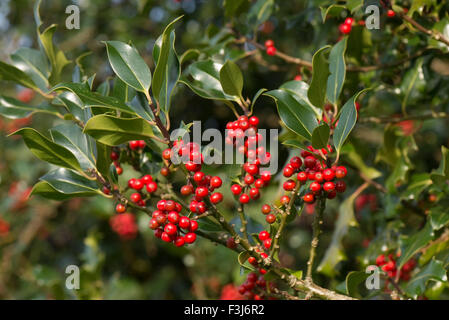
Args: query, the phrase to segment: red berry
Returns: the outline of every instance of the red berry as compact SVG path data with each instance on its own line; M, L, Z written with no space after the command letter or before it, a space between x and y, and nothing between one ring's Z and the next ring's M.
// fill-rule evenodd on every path
M130 198L132 202L137 203L142 199L140 194L138 193L135 193L131 194Z
M390 10L387 11L387 16L391 18L395 16L395 12L394 11L390 9Z
M300 158L296 156L294 157L290 160L290 165L296 170L297 170L302 166L302 162L301 158Z
M290 191L294 190L294 189L296 185L295 181L290 179L286 181L285 181L283 185L283 189L286 191Z
M258 166L254 164L248 164L250 165L246 166L245 171L250 175L254 176L254 175L258 174L259 170Z
M149 227L153 230L154 230L158 228L159 226L159 224L155 218L153 218L150 220Z
M353 25L354 21L354 19L350 17L349 17L345 19L344 24L351 25Z
M376 265L378 266L382 266L387 263L385 257L385 256L386 255L383 254L379 255L376 259Z
M248 262L253 265L257 265L257 261L256 258L251 256L251 257L248 258Z
M266 231L261 231L258 236L259 240L262 241L266 240L266 239L270 238L270 234Z
M160 171L161 175L166 177L167 176L168 176L170 172L168 168L166 167L162 167Z
M182 247L185 243L185 238L183 236L179 236L175 239L174 243L176 247Z
M330 191L327 195L328 200L329 199L333 199L335 198L337 194L335 190L332 190L334 191Z
M128 187L130 188L134 188L134 184L136 181L136 179L134 178L132 178L128 180Z
M184 229L189 229L191 220L187 217L184 216L179 219L179 227L183 228Z
M283 175L286 177L291 177L293 174L295 170L294 169L291 165L288 164L284 169L283 171Z
M313 203L315 199L314 200L314 195L312 193L308 193L304 195L303 198L304 202L309 203Z
M239 195L242 191L242 187L240 185L236 184L235 184L231 186L231 192L235 195Z
M264 204L261 209L262 213L265 215L269 214L271 212L271 208L268 204Z
M214 204L216 204L220 203L223 199L223 195L221 193L217 192L215 193L213 193L210 197L210 201Z
M166 160L170 160L171 158L171 150L172 149L169 148L165 149L162 153L162 158Z
M207 196L209 192L207 188L205 187L198 187L195 192L195 193L198 198L203 198Z
M222 181L220 177L216 176L215 176L211 178L210 183L211 187L216 188L220 188L222 185Z
M229 237L226 242L226 246L231 249L233 249L237 247L237 245L233 237Z
M115 209L117 213L122 213L126 211L126 209L125 205L118 203L120 204L117 204Z
M157 183L153 181L149 182L146 186L146 188L147 192L151 193L155 193L153 192L157 191Z
M340 179L344 178L347 174L347 170L344 166L340 166L335 169L335 174L336 178Z
M178 213L179 212L174 211L170 211L168 215L167 216L168 221L169 221L174 224L178 224L180 217Z
M189 231L192 232L196 231L198 228L198 222L195 220L191 220L190 222L190 226Z
M195 173L193 177L193 180L198 183L201 183L205 177L205 174L203 172L199 171Z
M250 185L254 182L255 178L254 180L254 176L247 174L244 179L245 184Z
M246 194L245 193L241 195L239 199L239 202L243 204L247 204L250 200L250 197Z
M315 157L311 156L306 156L305 160L304 158L304 163L305 167L311 169L315 168L316 164L316 160Z
M112 151L110 155L110 159L114 161L118 160L119 158L119 153Z
M295 81L301 81L302 80L302 76L300 75L296 75L294 78Z
M323 174L324 180L329 181L333 180L335 178L335 174L333 170L331 169L325 169L323 172Z
M194 242L195 242L196 238L196 234L192 232L187 233L184 237L185 241L185 243L186 243L190 244Z
M164 211L165 210L166 200L160 200L156 203L158 204L156 205L158 210Z
M342 23L339 27L340 32L343 34L349 34L351 32L352 26L348 24Z
M130 141L129 143L129 147L133 150L137 150L140 146L140 145L139 141L135 140L134 141Z
M121 175L123 173L123 169L119 166L116 166L116 171L118 175Z
M314 176L314 179L315 181L320 183L324 181L324 177L322 173L323 172L316 172Z
M290 202L290 197L286 195L285 195L281 197L280 200L281 204L286 205Z
M175 225L172 223L167 223L164 228L164 232L171 236L177 233L177 229L176 225Z
M337 182L336 180L335 186L335 190L339 193L343 193L346 189L346 183L344 181L340 180L338 180Z
M267 239L263 241L263 244L266 249L269 249L270 248L272 243L272 239Z
M265 184L265 182L260 178L258 179L256 179L254 183L254 186L259 189L263 188Z
M276 49L274 46L270 46L272 47L267 47L266 49L266 53L271 56L274 56L275 55L277 50Z
M165 242L171 242L172 240L171 236L167 233L166 232L162 232L161 237L161 239Z
M334 190L335 190L335 184L332 182L329 181L324 183L323 188L326 192L330 192Z
M263 181L268 182L271 180L271 173L267 171L263 171L260 175L260 176Z
M254 116L253 116L249 118L249 122L251 126L253 126L257 127L259 123L259 121L258 117Z
M251 188L249 192L249 195L252 200L256 200L260 197L260 193L259 189L255 188Z
M265 41L265 46L266 48L273 47L274 45L274 41L270 39L269 39Z
M274 223L276 220L276 216L273 214L271 213L267 215L266 218L266 222L270 224Z
M192 194L193 190L193 186L191 185L185 185L181 187L180 191L183 196L186 196Z
M149 182L153 181L153 179L151 175L144 175L141 179L141 180L144 184L148 184Z
M321 184L315 181L310 184L310 190L315 193L318 193L321 189Z
M133 185L133 188L136 190L141 190L143 188L144 184L140 179L136 179Z
M302 182L300 183L305 183L307 180L308 176L306 172L302 171L298 173L297 176L298 181Z

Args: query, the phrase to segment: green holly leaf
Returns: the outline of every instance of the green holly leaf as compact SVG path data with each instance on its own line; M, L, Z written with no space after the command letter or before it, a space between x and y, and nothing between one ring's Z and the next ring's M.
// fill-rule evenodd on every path
M44 92L48 90L49 84L48 79L50 76L50 69L47 61L44 55L38 50L33 49L29 48L19 48L15 53L11 55L11 59L14 66L19 69L26 73L36 85L39 88Z
M335 105L338 101L340 95L344 84L346 73L346 65L344 56L345 54L347 43L347 37L344 38L335 44L331 50L329 57L329 68L330 74L327 80L327 88L326 95L329 102Z
M434 257L427 265L408 282L405 288L405 292L410 296L416 299L418 296L423 294L429 281L446 282L447 280L446 270L445 270L442 262L437 260Z
M327 147L329 139L330 133L330 129L327 123L322 123L322 124L315 128L312 133L312 144L313 148L318 149L324 148Z
M243 81L243 76L237 64L230 60L227 60L220 70L219 76L220 82L224 92L229 95L233 96L242 97Z
M312 73L312 80L308 92L308 97L311 103L315 106L321 109L323 108L325 103L326 97L327 80L329 75L329 64L327 60L326 55L328 53L330 46L325 46L317 51L314 55L312 61Z
M13 98L4 96L0 96L0 115L10 119L15 119L24 118L29 116L35 113L45 113L55 115L59 115L59 110L55 107L50 105L44 104L37 106L31 106Z

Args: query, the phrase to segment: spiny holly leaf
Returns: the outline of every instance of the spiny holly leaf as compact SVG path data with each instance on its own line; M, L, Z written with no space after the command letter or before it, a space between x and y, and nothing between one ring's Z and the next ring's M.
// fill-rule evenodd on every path
M78 161L74 155L67 149L60 145L53 142L42 135L34 129L30 128L23 128L11 134L12 135L19 135L23 138L25 143L32 153L40 159L49 163L66 168L73 169L82 173L83 171Z
M278 89L263 94L271 97L275 100L280 118L288 128L304 138L310 141L312 137L312 133L318 124L317 120L313 112L311 112L309 107L301 104L296 100L286 91Z
M354 127L356 123L357 119L357 112L355 104L356 101L359 96L368 89L364 89L356 94L349 100L345 104L342 109L339 118L338 123L334 131L333 139L334 145L338 154L345 141Z
M312 61L313 69L312 80L308 92L308 97L311 103L315 106L322 109L325 103L326 95L327 80L329 75L329 63L327 62L326 55L329 50L330 46L325 46L317 51L314 55Z
M242 97L243 81L243 76L237 64L230 60L228 60L222 67L219 74L220 78L220 82L225 93L233 96Z
M144 139L151 139L154 135L151 125L146 121L140 118L119 118L108 115L98 115L91 118L86 124L83 132L88 134L103 144L110 146L115 146L131 140Z
M175 39L174 24L183 17L181 16L172 21L165 29L161 36L157 39L153 49L153 56L156 66L154 73L152 87L152 92L154 97L159 103L161 108L166 112L168 112L170 105L170 98L173 90L179 78L181 71L179 60L174 47Z
M327 88L326 95L329 102L335 105L338 101L338 99L342 90L345 79L346 71L346 67L344 55L346 50L347 42L348 37L345 37L337 43L331 50L329 57L329 68L330 74L327 80Z
M115 73L126 83L137 91L148 92L152 81L150 69L134 47L119 41L106 41L105 43L110 64Z
M312 135L312 144L313 148L318 149L325 148L328 144L330 133L330 129L329 127L325 122L314 129Z

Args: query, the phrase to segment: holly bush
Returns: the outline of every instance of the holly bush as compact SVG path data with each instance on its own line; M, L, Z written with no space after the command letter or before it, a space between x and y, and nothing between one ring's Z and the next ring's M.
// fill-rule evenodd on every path
M128 3L101 1L81 10L81 30L65 30L61 15L65 6L36 1L32 12L27 3L20 19L35 17L37 35L0 62L0 79L4 85L0 98L0 129L9 134L2 137L1 186L0 250L2 254L1 297L104 298L185 298L260 299L444 299L448 297L447 269L449 264L449 155L448 148L449 4L444 1L289 1L288 5L274 0L170 1ZM76 291L64 287L64 268L73 264L81 267L80 284Z

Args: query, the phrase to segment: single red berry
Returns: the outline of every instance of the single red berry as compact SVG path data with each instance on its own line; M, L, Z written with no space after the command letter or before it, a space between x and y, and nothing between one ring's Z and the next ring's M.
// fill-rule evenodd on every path
M137 150L140 146L140 145L139 141L135 140L134 141L130 141L129 143L129 147L133 150Z
M130 198L132 202L137 203L142 199L140 194L138 193L135 193L131 194Z
M176 234L177 233L177 229L176 225L175 225L172 223L167 223L164 228L164 232L165 232L169 235L171 236Z
M334 189L333 191L330 191L327 195L327 199L334 199L336 197L337 193Z
M324 177L322 173L323 172L316 172L314 178L315 181L321 183L324 181Z
M159 224L155 218L153 218L150 220L149 227L153 230L154 230L158 228L159 228Z
M165 211L171 211L175 210L176 206L174 201L172 200L166 200L164 208Z
M117 213L122 213L126 211L126 206L120 203L118 204L117 204L115 209Z
M331 191L335 190L335 184L332 182L329 181L324 183L323 188L326 192L333 192Z
M143 188L144 184L140 179L136 179L134 183L133 188L136 190L141 190Z
M387 11L387 16L391 18L395 16L397 14L392 10L391 9Z
M162 158L166 160L170 160L171 158L171 150L172 149L169 148L165 149L162 153Z
M335 174L336 178L340 179L344 178L347 174L347 169L343 166L338 166L335 170Z
M248 262L252 265L257 265L257 261L256 258L251 256L251 257L248 258Z
M300 183L305 183L307 180L308 176L306 172L302 171L298 173L297 176L298 181L302 182Z
M354 19L350 17L349 17L345 19L344 24L351 25L353 25L354 21Z
M269 214L271 212L271 208L268 204L264 204L261 209L261 212L265 215Z
M293 174L295 170L289 163L284 169L283 171L283 175L286 177L291 177Z
M267 171L263 171L262 173L261 171L260 177L263 181L268 182L271 180L271 173Z
M187 233L184 237L185 241L185 243L191 244L195 242L196 238L196 234L192 232Z
M274 41L270 39L269 39L265 41L265 46L266 48L273 47L274 45Z
M183 186L182 186L180 191L183 196L186 196L192 194L193 190L193 186L191 185L185 185Z
M256 200L260 197L260 193L259 189L255 188L251 188L249 192L249 195L252 200Z
M263 188L265 186L265 182L260 178L258 179L256 179L254 183L254 186L259 189Z
M259 240L262 241L266 240L266 239L270 238L270 234L266 231L261 231L258 236Z
M348 24L342 23L344 24L340 24L339 29L342 34L349 34L351 32L352 26Z
M134 184L136 181L136 179L134 178L132 178L128 180L128 187L130 188L134 188Z
M290 160L290 165L296 170L300 169L301 165L302 167L302 162L301 158L300 158L296 156L294 157Z
M306 156L304 160L304 164L306 168L312 169L315 168L316 164L316 160L315 157L311 156Z
M209 192L207 188L205 187L198 187L195 192L195 195L199 198L203 198L207 196Z
M250 197L246 194L245 193L241 195L239 199L239 202L243 204L247 204L250 200Z
M226 242L226 246L231 249L235 249L237 246L237 245L233 237L229 237Z
M258 174L259 170L258 166L254 164L250 164L245 167L245 171L250 175L254 176L254 175Z
M339 193L343 193L346 189L346 183L344 181L340 180L338 180L337 182L336 180L335 186L335 190Z
M189 218L184 216L179 219L179 227L183 228L184 229L189 229L190 225L190 221L191 222Z
M149 182L153 181L153 179L151 175L144 175L141 179L141 180L144 184L148 184Z
M210 182L210 186L214 188L220 188L222 185L222 181L220 177L216 176L215 176L211 178Z
M281 197L280 200L281 204L286 205L290 202L290 197L286 195L285 195Z
M166 232L162 232L161 236L161 240L163 240L165 242L171 242L172 240L171 236L167 233Z
M254 180L254 176L247 174L244 178L244 180L245 184L250 185L254 182L255 178Z
M156 182L152 181L150 182L146 185L146 189L148 191L146 192L153 193L158 190L157 189L158 187Z
M121 175L123 173L123 169L119 166L116 166L116 171L118 175Z
M168 176L170 172L168 168L166 167L162 167L160 171L161 175L166 177L167 176Z
M236 184L235 184L231 186L231 192L235 195L239 195L242 191L242 187L240 185Z
M110 155L110 159L114 161L118 160L119 158L119 153L118 153L114 151L112 151Z
M174 211L170 211L167 216L168 221L174 224L178 224L180 217L178 213L179 212Z
M182 247L185 243L185 238L183 236L179 236L175 239L174 243L176 247Z
M254 116L253 116L249 118L249 122L251 126L253 126L257 127L259 123L259 121L258 117Z
M301 81L302 80L302 76L298 74L298 76L297 74L294 78L295 81Z
M322 171L324 179L324 180L329 181L333 180L335 178L335 174L334 170L330 169L326 169Z
M223 195L221 193L217 192L215 193L213 193L210 197L210 201L214 204L216 204L220 203L223 199Z
M199 171L194 174L193 179L195 182L200 183L204 180L205 176L205 174L203 172Z
M199 226L197 221L195 220L191 220L190 222L190 226L189 231L192 232L196 231L197 230Z
M273 214L271 213L267 215L266 218L266 222L270 224L274 223L276 220L276 216Z
M313 203L315 199L314 200L314 195L312 193L308 193L304 195L303 198L304 202L309 203Z
M263 244L266 249L269 249L270 248L272 243L272 239L267 239L263 241Z
M290 191L294 190L294 189L296 185L295 181L290 179L286 181L285 181L283 185L283 189L286 191Z
M315 193L318 193L321 189L321 184L318 182L315 181L310 184L310 190Z
M138 140L138 142L139 148L143 149L146 145L145 141L143 140Z
M164 211L165 209L166 200L160 200L156 203L158 204L156 205L158 210Z

